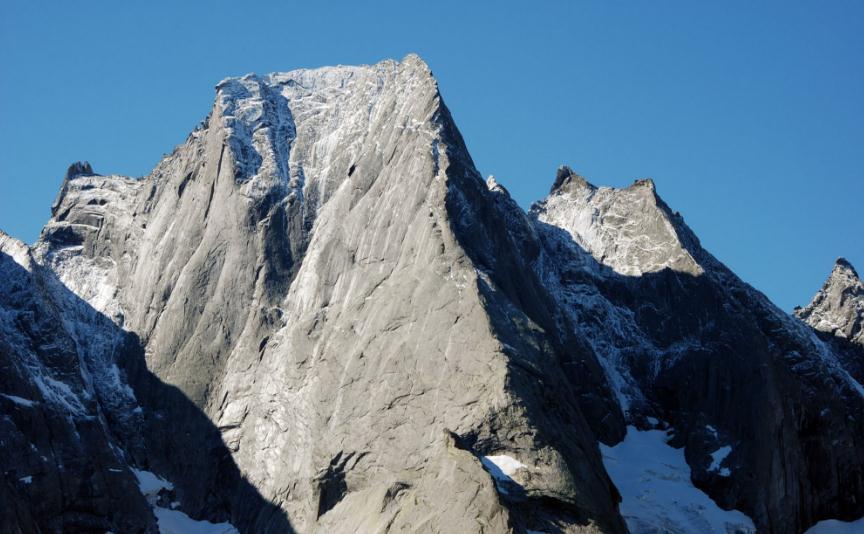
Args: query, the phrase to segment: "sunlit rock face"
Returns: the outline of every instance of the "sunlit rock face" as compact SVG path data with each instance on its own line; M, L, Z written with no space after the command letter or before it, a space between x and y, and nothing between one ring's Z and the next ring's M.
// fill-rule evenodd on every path
M594 186L567 167L562 167L558 171L550 196L532 208L540 221L564 229L579 246L591 254L595 260L622 275L636 276L668 269L697 276L704 271L687 249L699 245L690 231L685 229L680 215L673 214L657 195L651 179L638 180L630 187L623 189Z
M825 518L851 518L864 512L863 391L837 348L802 322L782 312L705 251L681 218L660 199L651 180L620 190L593 186L566 167L559 170L550 196L525 213L494 178L481 179L427 65L416 56L369 66L325 68L223 79L208 117L144 179L98 175L87 162L70 167L42 235L32 249L17 244L8 255L51 279L21 274L15 283L29 294L51 285L50 313L73 341L52 343L40 329L23 331L51 349L37 355L46 371L74 391L92 391L67 421L97 417L101 443L83 442L97 460L109 451L134 499L111 515L118 531L151 530L169 517L258 532L380 532L408 530L450 532L617 532L655 520L620 515L640 508L622 500L600 454L640 431L668 432L658 447L677 447L678 472L690 471L698 503L704 490L720 507L746 513L756 528L769 532L796 531ZM32 500L48 490L35 484L12 489L23 530L48 529L63 517L35 513ZM8 420L41 377L20 349L7 358L28 386L0 405ZM14 439L37 444L40 431L23 425ZM0 322L0 336L18 336L22 322ZM159 482L158 488L135 484L131 469ZM15 456L9 466L32 465Z
M82 164L67 178L35 253L71 291L140 339L149 372L184 395L153 395L152 382L129 372L144 418L147 469L171 481L185 512L261 531L285 529L331 531L406 527L477 531L561 525L568 529L623 531L614 488L604 470L589 421L583 414L581 393L592 391L591 405L606 405L621 435L624 422L591 349L555 325L542 284L517 253L508 231L500 226L497 202L477 173L425 63L413 55L402 61L227 79L217 85L216 103L206 121L142 180L96 175ZM519 493L504 499L478 458L499 451L519 455L528 476ZM275 510L230 486L234 468ZM562 367L578 358L591 375L569 377Z
M803 308L796 308L795 315L811 326L839 357L846 370L860 383L864 384L864 284L853 266L843 258L838 258L830 274L822 287L807 306Z
M796 310L796 315L820 332L824 332L860 345L864 346L864 285L854 267L844 258L839 257L823 287L806 307Z

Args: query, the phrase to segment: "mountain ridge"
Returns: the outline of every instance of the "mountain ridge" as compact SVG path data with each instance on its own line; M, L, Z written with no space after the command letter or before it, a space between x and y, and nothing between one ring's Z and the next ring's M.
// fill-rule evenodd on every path
M625 189L598 188L562 166L547 199L524 212L494 179L482 180L427 65L415 55L401 61L228 78L217 84L213 110L195 131L142 180L95 175L90 164L72 164L32 257L87 306L134 339L99 350L79 346L80 357L113 364L139 404L141 433L116 425L139 448L119 454L130 467L145 468L170 481L183 511L194 517L231 522L244 532L339 531L414 528L475 531L622 532L639 519L620 516L621 495L607 472L597 443L611 447L636 430L667 428L673 445L684 448L693 481L724 508L746 511L761 532L800 531L819 520L861 514L863 400L847 355L780 310L701 248L698 239L644 179ZM727 446L730 452L720 462L711 455ZM102 384L103 397L122 387ZM143 515L140 528L153 528Z

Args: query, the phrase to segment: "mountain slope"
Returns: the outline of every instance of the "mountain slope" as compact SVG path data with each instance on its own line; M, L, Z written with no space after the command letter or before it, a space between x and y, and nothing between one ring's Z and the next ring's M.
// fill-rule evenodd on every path
M864 384L864 284L851 264L843 258L838 258L829 276L821 289L805 308L796 308L795 315L812 327L820 337L833 347L847 371L860 383Z
M54 279L52 273L36 263L28 247L0 232L0 370L0 441L3 451L0 460L3 482L0 486L0 528L4 532L17 532L111 530L133 532L156 532L155 522L143 497L137 491L135 480L121 446L131 454L138 452L134 438L122 442L112 431L130 428L139 418L136 399L130 393L116 366L104 359L104 350L123 343L124 334L95 314L88 313L88 306L71 295Z
M694 482L723 506L746 511L763 532L798 532L820 519L832 517L853 518L861 515L860 490L864 481L864 426L864 387L844 368L842 356L811 333L806 326L784 313L705 251L678 213L673 213L657 195L653 183L644 179L623 190L595 187L567 168L560 169L549 198L531 208L535 224L547 246L536 268L584 337L589 339L602 359L623 406L636 421L653 416L674 428L673 444L684 447ZM719 450L729 451L718 465L710 455Z
M494 180L482 181L426 64L416 56L369 66L335 67L226 79L218 84L211 114L144 179L96 175L88 163L70 167L48 222L28 258L58 288L50 309L75 339L105 418L100 427L124 472L153 472L167 493L132 499L139 508L111 512L135 531L154 528L146 505L165 508L175 501L187 515L256 532L432 531L437 532L623 532L637 523L619 513L620 496L600 455L633 442L635 432L662 427L683 450L694 483L722 506L746 512L762 532L795 532L825 518L856 518L862 511L862 389L835 346L774 306L707 253L681 219L660 200L650 180L623 190L596 187L563 167L549 196L526 214ZM32 294L41 282L28 274L19 285ZM0 335L19 335L20 323L0 324ZM24 427L19 441L38 440L38 430ZM74 377L60 381L75 390L90 387ZM30 357L21 350L9 358L13 366Z
M72 288L141 337L149 370L179 389L213 420L244 477L285 512L298 531L352 529L359 519L371 526L415 525L431 519L443 531L448 523L474 530L593 524L611 532L624 529L615 507L616 494L602 466L596 441L581 409L585 402L615 408L593 355L569 336L555 331L537 277L514 255L509 233L498 227L497 204L476 172L425 63L411 55L401 63L386 62L370 67L341 67L226 80L218 84L216 103L208 119L145 179L134 181L119 177L77 176L67 180L37 248L41 260ZM271 517L249 509L230 487L220 487L219 459L200 454L214 445L203 431L180 436L159 429L191 426L184 409L143 393L151 466L173 481L192 513L219 516L229 509L234 525L272 531ZM501 497L478 458L493 453L513 455L525 466L516 477L520 490ZM577 354L600 380L577 384L562 379L561 368ZM102 272L106 287L94 292L84 271ZM583 390L594 390L593 397L583 402Z
M851 264L843 258L839 258L823 287L806 307L796 310L796 315L816 329L860 345L864 345L864 284Z

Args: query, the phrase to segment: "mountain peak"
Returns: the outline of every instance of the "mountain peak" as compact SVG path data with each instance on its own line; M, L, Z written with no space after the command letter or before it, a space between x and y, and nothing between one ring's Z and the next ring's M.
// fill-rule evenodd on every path
M91 176L95 174L92 167L88 161L76 161L69 166L65 175L64 180L69 180L81 176Z
M573 171L572 168L566 165L562 165L557 170L555 180L549 194L560 192L567 192L584 188L595 189L595 187L587 181L584 177Z
M7 254L19 265L29 271L32 270L32 264L33 262L29 247L24 243L0 230L0 254Z
M610 267L620 274L635 276L668 268L698 276L704 270L692 255L699 244L687 229L670 211L657 195L653 179L641 179L622 189L595 186L566 166L558 168L555 181L549 196L543 201L534 205L531 210L541 221L565 229L581 247L594 256L597 261Z
M80 177L91 176L97 176L89 162L85 161L75 161L67 169L60 190L51 207L52 216L57 215L57 210L68 191L70 185L70 181Z
M491 191L495 192L499 192L504 194L509 198L509 192L503 185L499 184L493 175L489 175L486 181L487 188Z
M432 73L426 61L422 57L417 54L412 52L407 54L401 61L400 63L404 65L409 65L426 71L430 76Z
M642 179L636 179L631 187L644 187L656 193L656 187L654 181L650 178L646 178Z
M822 287L807 306L796 310L794 314L815 329L824 332L859 343L864 345L864 284L849 261L841 257L836 260L832 270Z
M86 161L70 165L50 219L33 249L0 233L0 369L0 416L12 433L0 470L19 482L3 486L15 523L19 509L35 517L24 530L52 530L72 506L98 519L113 505L83 481L119 481L103 488L142 509L117 509L118 521L90 525L103 531L155 531L153 514L165 499L123 487L150 465L176 486L177 510L210 520L235 519L239 531L403 530L419 525L446 532L591 530L624 533L635 509L634 531L644 526L702 532L712 503L741 503L753 521L736 512L738 530L804 531L812 519L861 510L862 447L850 418L864 420L864 399L848 395L854 381L831 343L775 307L702 249L690 228L658 197L653 180L640 179L623 188L597 187L565 165L557 170L550 194L526 215L492 175L484 183L424 61L413 53L401 60L227 78L218 85L210 116L144 179L95 175ZM864 289L852 266L840 259L813 309L833 331L855 340L864 314ZM670 454L687 502L638 504L641 495L614 487L656 492L652 477L636 479L609 465L640 465L638 449L647 442ZM776 465L783 465L786 484L776 484ZM698 508L699 518L678 512Z
M864 298L864 286L857 272L851 263L843 257L838 257L832 270L824 285L823 290L832 288L836 288L843 291L850 291L855 294L859 288L862 292L862 298Z
M398 115L403 122L397 127L412 131L425 130L430 137L438 127L437 122L441 101L437 83L425 62L414 53L399 61L387 59L371 65L338 65L225 78L216 85L216 99L210 122L225 132L235 179L247 198L258 199L294 197L305 202L310 213L314 213L353 172L361 158L370 157L385 150L383 142L376 143L371 134L386 115ZM368 141L375 146L364 146Z
M414 53L409 53L400 61L392 59L385 59L374 64L354 65L338 65L309 68L300 68L292 70L271 72L267 74L250 73L240 76L230 76L223 79L214 86L217 91L233 84L246 82L264 84L275 87L299 85L309 90L327 87L338 86L344 89L348 81L363 72L380 74L400 70L423 78L434 79L431 69L425 61L418 55Z
M835 265L832 274L839 272L846 272L856 279L861 280L857 272L854 267L849 261L842 257L838 257L835 262Z

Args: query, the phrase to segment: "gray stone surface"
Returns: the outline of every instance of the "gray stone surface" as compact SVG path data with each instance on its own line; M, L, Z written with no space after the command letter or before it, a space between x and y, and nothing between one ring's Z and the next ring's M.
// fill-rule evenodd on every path
M531 214L545 245L535 267L579 332L596 349L629 419L650 427L650 416L674 427L673 445L684 446L694 483L724 507L742 510L765 532L799 532L820 519L834 517L853 519L864 514L860 491L864 488L864 388L844 363L844 354L815 336L804 324L783 312L705 251L683 220L658 197L653 183L643 179L624 189L598 188L563 168L548 198L532 207ZM711 469L711 453L726 445L732 448L721 469Z
M796 315L817 330L857 344L864 346L864 285L854 267L844 258L838 258L830 274L823 287L806 307L796 309Z
M597 443L620 442L629 423L645 427L654 416L675 428L675 445L685 446L694 481L723 506L743 509L766 532L797 532L818 519L862 514L862 389L834 345L779 310L712 258L645 179L624 190L597 187L563 167L549 197L526 214L494 179L482 181L426 64L416 56L369 66L323 68L220 81L210 115L144 179L96 175L88 163L71 166L38 244L21 254L54 284L46 314L63 329L22 327L22 321L0 323L0 336L28 335L30 344L66 336L41 357L60 382L94 400L69 423L101 417L82 447L99 463L112 453L128 486L128 465L152 471L172 482L183 511L195 518L227 521L248 532L624 532L617 491L603 468ZM116 489L97 487L76 495L92 517L141 530L153 529L152 517L133 487L125 508L106 510L104 496ZM33 500L15 494L15 512L2 517L7 524L39 525ZM0 396L5 420L18 420L15 440L40 444L42 427L28 426ZM37 374L27 367L0 391L30 395ZM710 469L710 451L732 442L728 477ZM490 467L486 456L509 457L521 467L505 481ZM15 475L31 461L14 455L4 466L7 493ZM21 274L20 291L33 293L43 275ZM2 356L13 367L33 356L18 348ZM59 491L33 483L48 501ZM65 523L61 511L51 508L53 525Z
M592 353L553 323L543 287L514 251L510 233L499 225L501 210L475 169L425 63L411 55L400 63L389 61L370 67L340 67L225 80L218 85L216 103L208 119L144 180L79 175L67 180L36 251L68 287L141 338L148 369L191 401L220 429L218 437L194 429L195 412L136 388L145 412L149 466L175 483L186 511L218 519L231 518L239 527L278 531L268 510L250 510L242 497L221 481L220 461L205 452L223 441L244 478L285 513L297 531L350 529L361 506L368 525L421 525L444 533L457 523L470 532L557 525L569 531L598 528L623 531L614 488L603 469L594 435L581 407L603 402L617 411ZM528 466L519 495L499 496L478 456L506 452ZM567 381L563 370L576 359L600 381ZM389 505L370 509L364 495L383 495ZM623 431L623 419L618 411L617 434Z
M853 266L843 258L838 258L827 280L808 305L803 308L796 308L795 315L812 327L822 339L832 347L846 370L860 383L864 384L864 284Z

